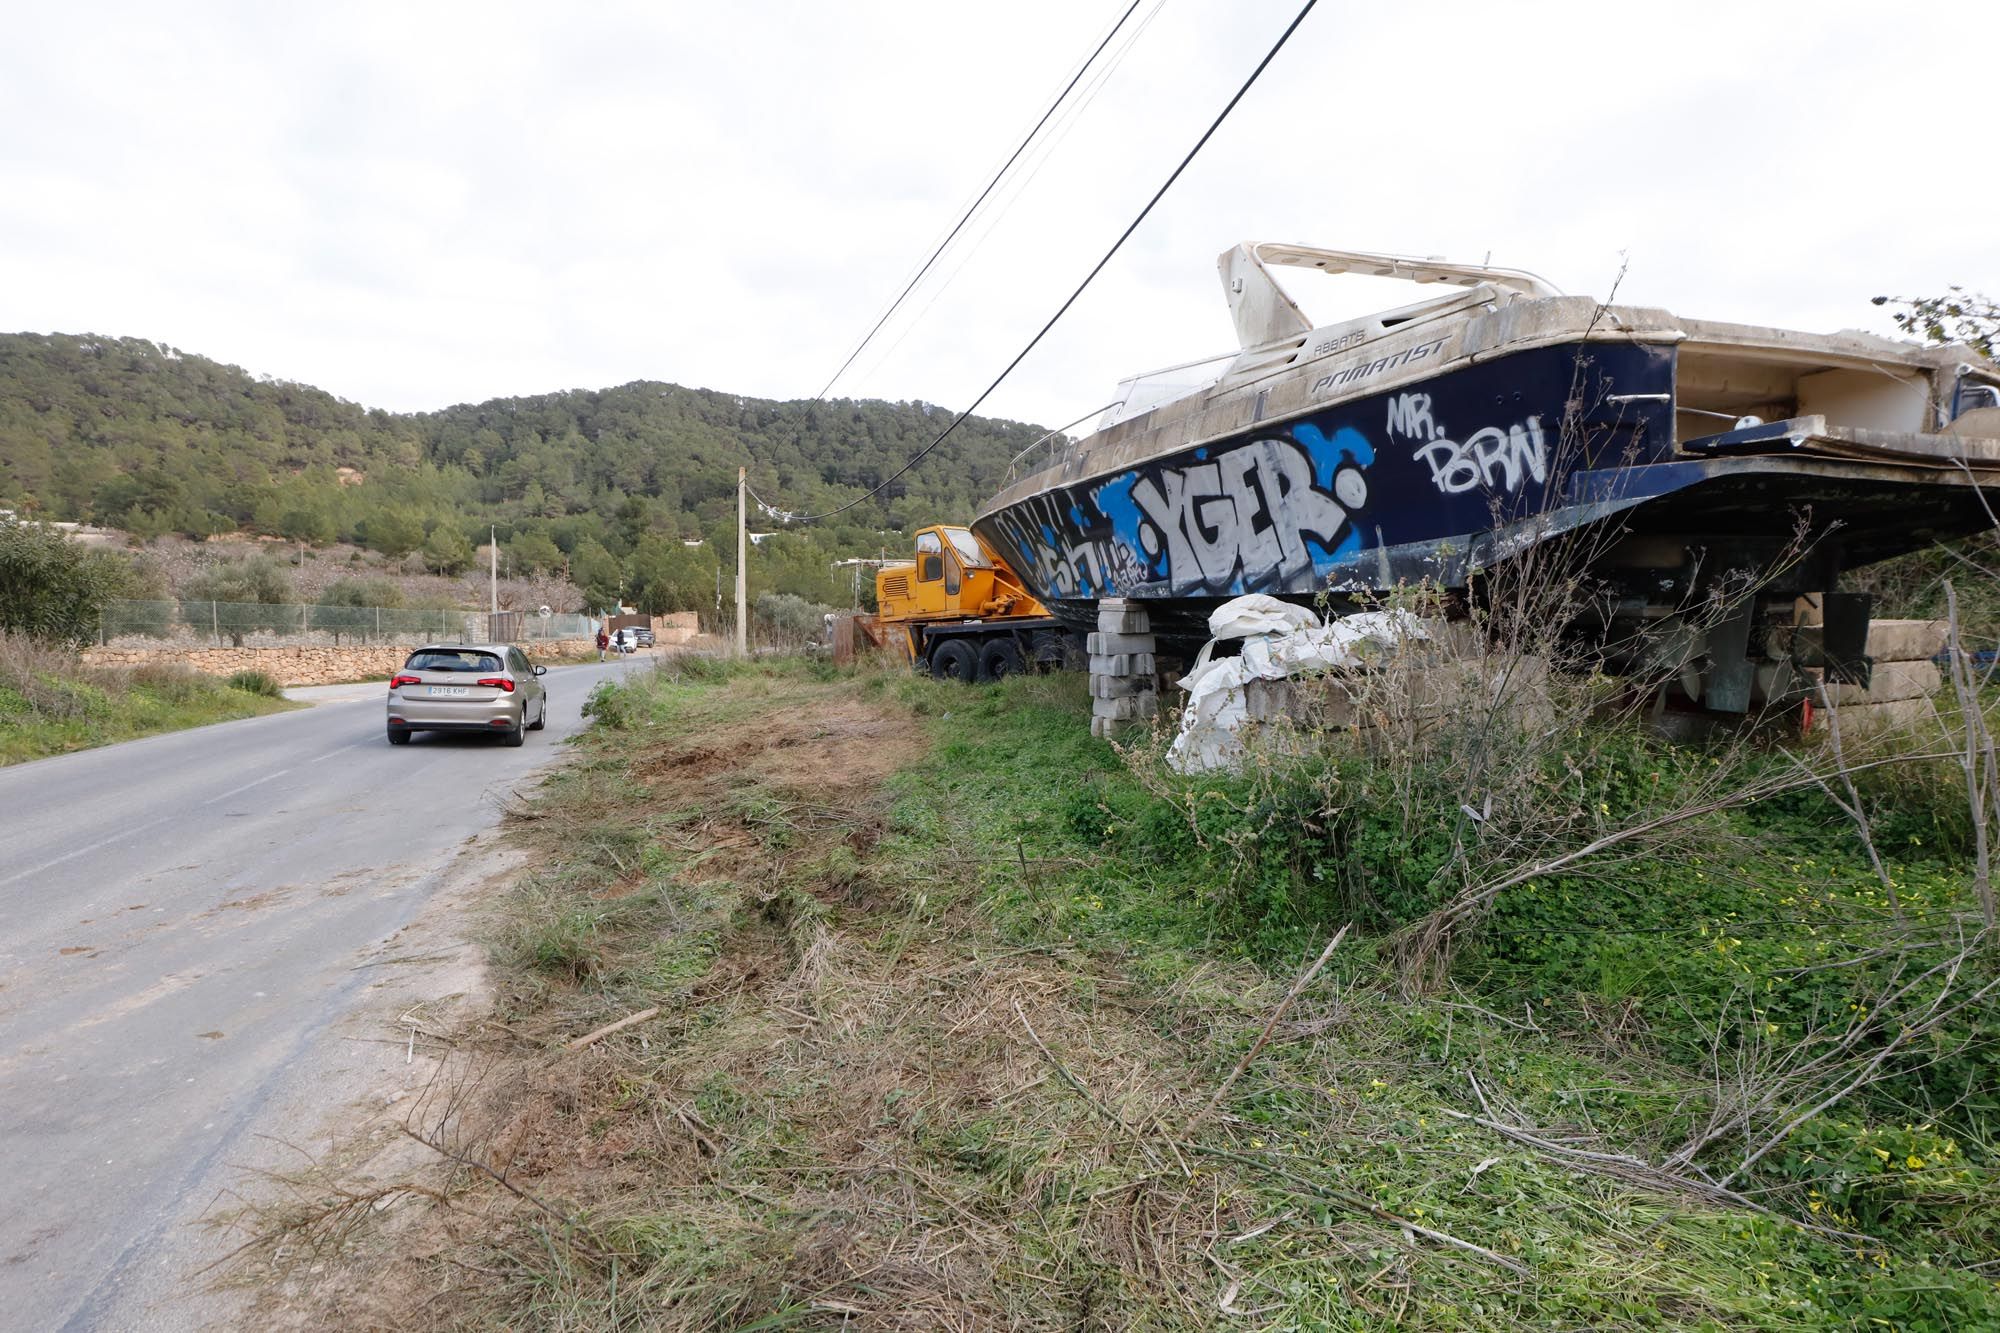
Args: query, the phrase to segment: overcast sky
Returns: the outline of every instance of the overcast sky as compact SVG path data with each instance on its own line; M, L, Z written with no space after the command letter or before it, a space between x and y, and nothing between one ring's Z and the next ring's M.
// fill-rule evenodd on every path
M813 396L1129 1L520 4L18 3L0 43L0 329L142 336L375 406L404 410L650 378L780 399ZM1891 326L1867 298L1965 284L2000 296L2000 180L1984 87L1964 80L2000 42L2000 4L1355 3L1324 1L1103 277L984 410L1056 426L1101 405L1120 377L1233 346L1214 258L1244 238L1443 256L1529 268L1568 291L1603 296L1624 264L1621 301L1810 330ZM1021 348L1157 187L1297 10L1298 0L1142 0L1123 59L999 200L834 393L965 405ZM1321 320L1417 298L1409 287L1300 274L1293 294Z

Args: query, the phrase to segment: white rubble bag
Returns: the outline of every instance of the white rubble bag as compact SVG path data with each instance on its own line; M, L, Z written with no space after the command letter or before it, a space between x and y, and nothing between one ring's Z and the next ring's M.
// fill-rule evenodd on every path
M1254 594L1236 598L1217 608L1208 619L1212 639L1202 649L1188 675L1176 683L1189 694L1178 734L1167 755L1168 766L1183 774L1239 767L1246 753L1240 733L1248 719L1245 684L1252 679L1270 680L1365 665L1361 649L1393 650L1408 640L1429 638L1420 619L1402 610L1359 613L1324 625L1312 611L1266 595ZM1241 655L1211 661L1216 643L1243 638Z

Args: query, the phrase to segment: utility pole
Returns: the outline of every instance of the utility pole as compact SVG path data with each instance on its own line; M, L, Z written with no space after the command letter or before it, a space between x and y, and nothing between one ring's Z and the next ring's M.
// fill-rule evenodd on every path
M489 525L489 542L490 566L489 570L490 616L497 617L498 608L497 601L497 570L498 566L497 533L497 525ZM489 621L489 635L493 632Z
M747 566L746 562L747 544L747 469L739 467L736 593L735 653L739 657L747 657Z

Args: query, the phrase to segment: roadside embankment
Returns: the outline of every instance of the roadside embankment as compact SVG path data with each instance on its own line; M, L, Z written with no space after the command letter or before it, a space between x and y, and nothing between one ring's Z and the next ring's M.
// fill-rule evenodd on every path
M1592 681L1526 712L1334 733L1305 756L1269 755L1237 775L1178 776L1162 763L1166 734L1142 732L1119 749L1091 737L1081 677L1020 678L981 688L791 661L674 657L595 697L577 758L511 811L531 869L491 899L495 1012L448 1035L449 1057L404 1127L432 1161L336 1154L319 1186L273 1203L238 1260L266 1326L1034 1328L1212 1329L1220 1316L1294 1328L1991 1326L1997 1318L1993 978L1967 873L1972 835L1953 766L1926 759L1836 772L1812 739L1691 746L1597 720Z
M83 664L71 650L0 631L0 766L126 740L284 710L294 705L278 697L277 681L253 672L221 679L172 663L114 667Z

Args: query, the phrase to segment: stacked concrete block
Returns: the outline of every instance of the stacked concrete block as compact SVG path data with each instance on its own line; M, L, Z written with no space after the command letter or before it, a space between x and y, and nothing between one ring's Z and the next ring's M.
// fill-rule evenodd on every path
M1426 645L1410 645L1404 653L1363 668L1341 669L1276 680L1251 679L1243 687L1245 710L1249 723L1314 732L1387 729L1398 735L1416 736L1468 715L1484 717L1488 726L1506 725L1533 730L1544 729L1554 721L1547 660L1530 654L1490 660L1471 639L1434 631Z
M1293 722L1303 721L1308 711L1306 698L1290 678L1275 680L1252 679L1245 682L1243 688L1246 718L1255 723L1268 723L1282 719Z
M1838 709L1843 733L1914 727L1931 719L1940 705L1935 697L1944 685L1944 674L1935 659L1944 649L1947 627L1943 620L1875 620L1870 625L1866 651L1873 662L1869 686L1833 683L1825 686L1829 701Z
M1145 608L1121 597L1100 600L1097 631L1087 636L1093 713L1092 735L1109 738L1131 725L1156 716L1158 708L1154 638Z
M1930 662L1943 652L1948 631L1947 621L1939 620L1875 620L1870 623L1866 652L1878 662Z

